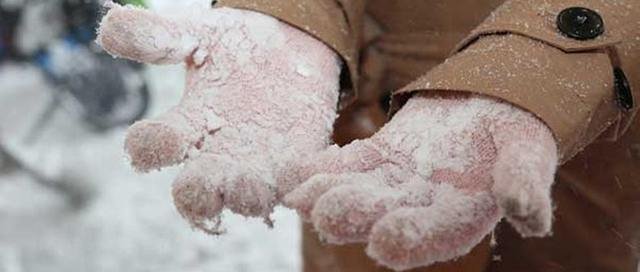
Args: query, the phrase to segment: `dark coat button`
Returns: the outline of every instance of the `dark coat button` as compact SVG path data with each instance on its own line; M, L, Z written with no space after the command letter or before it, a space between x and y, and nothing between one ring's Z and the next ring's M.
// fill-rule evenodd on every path
M614 81L617 98L619 106L626 110L631 110L634 106L634 100L629 83L625 74L623 70L619 68L614 68L614 77L615 77Z
M563 34L571 38L579 40L586 40L595 38L601 35L604 31L604 23L602 17L596 12L590 9L581 7L572 7L564 10L557 16L557 27Z

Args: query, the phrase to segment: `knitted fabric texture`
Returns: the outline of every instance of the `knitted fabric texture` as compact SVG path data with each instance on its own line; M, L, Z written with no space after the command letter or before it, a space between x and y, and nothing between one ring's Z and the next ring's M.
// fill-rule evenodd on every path
M449 93L414 96L381 131L369 139L356 141L344 147L329 146L338 98L340 63L336 54L323 44L305 33L260 13L222 8L198 10L181 18L168 19L141 9L110 4L110 12L104 17L97 41L113 55L154 64L186 63L187 82L183 97L177 106L161 116L134 124L129 130L125 145L134 168L142 172L182 163L183 169L176 179L173 190L174 201L179 211L193 226L210 233L219 233L219 214L225 207L240 214L268 219L273 207L283 198L285 205L296 209L305 220L312 222L321 237L332 243L368 242L367 253L382 265L400 270L452 259L467 253L494 229L499 220L505 218L524 236L545 236L551 231L552 209L550 190L558 162L556 145L549 129L536 117L514 106L491 98Z
M508 104L486 97L447 94L440 96L414 96L391 121L370 139L356 141L342 148L334 146L310 159L290 163L288 172L282 174L280 188L293 190L284 199L285 205L296 209L305 220L311 222L321 237L331 243L339 244L360 242L368 243L367 253L381 264L399 270L428 265L435 262L446 261L466 254L494 229L499 220L504 217L524 236L544 236L551 232L552 208L550 191L558 161L555 141L547 127L532 115Z
M181 163L185 163L173 186L174 201L179 211L193 226L210 233L219 233L219 214L225 207L239 214L264 218L270 224L268 217L277 201L273 171L285 161L320 151L328 145L336 112L340 63L336 55L324 44L278 20L259 13L230 9L216 9L194 10L189 14L176 18L163 18L149 11L129 6L110 5L110 10L101 23L98 42L112 55L154 64L185 63L187 71L186 87L180 103L161 116L135 123L128 131L125 147L134 168L143 172Z

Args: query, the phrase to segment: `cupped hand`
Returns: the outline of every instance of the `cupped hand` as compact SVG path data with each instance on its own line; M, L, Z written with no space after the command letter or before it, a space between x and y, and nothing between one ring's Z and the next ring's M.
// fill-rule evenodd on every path
M447 261L466 254L494 229L503 216L525 237L547 235L551 232L552 210L550 191L558 161L555 141L549 129L537 118L525 111L494 99L469 95L445 93L440 95L418 95L411 98L389 123L370 139L356 141L342 148L333 146L309 159L290 163L287 171L281 173L278 187L289 192L284 198L285 205L296 209L304 219L311 222L322 238L331 243L368 243L367 254L385 266L399 270L429 265L436 262Z
M225 207L242 215L267 218L277 202L274 171L291 158L317 152L328 145L336 110L339 84L340 62L336 54L325 45L305 33L275 19L259 13L225 8L196 10L186 16L171 19L162 17L149 11L132 7L109 4L109 10L100 25L98 43L112 55L153 64L167 64L184 63L187 69L186 87L182 98L176 106L160 116L135 123L128 131L125 147L134 168L143 172L183 163L184 167L173 184L173 198L179 211L193 226L210 233L218 233L220 211Z

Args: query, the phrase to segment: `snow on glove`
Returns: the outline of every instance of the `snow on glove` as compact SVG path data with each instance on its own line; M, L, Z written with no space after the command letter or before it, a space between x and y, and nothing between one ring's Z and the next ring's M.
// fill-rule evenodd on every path
M494 229L503 216L525 237L548 235L551 229L552 209L550 191L558 161L555 141L549 129L539 120L527 112L490 98L447 94L443 96L414 96L389 123L370 139L356 141L342 148L333 146L310 159L292 163L279 180L281 187L293 190L283 198L285 205L296 209L303 218L311 222L321 237L329 242L338 244L362 242L368 243L367 254L383 265L398 270L430 265L435 262L446 261L466 254Z
M317 152L328 146L336 109L338 96L340 64L336 54L323 44L305 33L260 13L225 8L195 10L185 18L164 18L149 11L132 7L109 4L110 10L103 19L99 31L98 42L112 55L148 63L161 64L186 63L187 74L186 89L179 104L159 117L138 122L129 129L125 145L134 169L144 172L184 162L184 167L173 184L173 198L180 214L196 227L210 233L218 233L219 215L223 207L246 216L262 217L270 224L268 217L277 201L273 170L291 157Z

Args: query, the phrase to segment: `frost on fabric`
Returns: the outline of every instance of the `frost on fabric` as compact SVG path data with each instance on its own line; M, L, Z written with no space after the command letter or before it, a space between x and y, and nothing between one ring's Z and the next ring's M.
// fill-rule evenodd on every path
M401 270L449 260L466 254L488 234L503 216L524 236L544 236L550 232L552 215L550 189L558 161L556 144L550 131L538 118L511 105L486 97L446 94L442 95L419 95L411 99L395 117L372 138L355 142L342 148L332 147L308 160L292 165L288 178L308 180L284 197L284 204L296 209L304 219L311 222L322 238L332 243L368 242L367 253L378 262L390 268Z
M187 13L169 19L138 8L113 5L101 24L98 41L110 54L150 63L186 63L186 88L179 104L168 112L156 118L138 122L130 128L125 147L133 165L138 171L147 171L181 163L185 166L173 185L174 201L180 213L196 227L211 233L218 233L219 213L224 207L246 216L262 217L270 224L268 217L277 201L274 171L283 166L284 162L303 155L315 153L328 145L337 104L340 64L335 53L319 41L273 18L258 13L224 8L218 9L191 9Z

